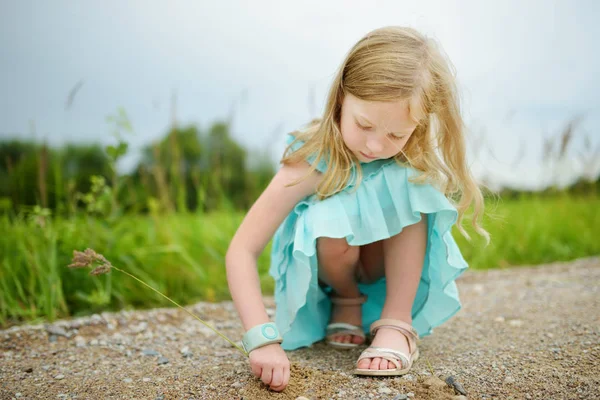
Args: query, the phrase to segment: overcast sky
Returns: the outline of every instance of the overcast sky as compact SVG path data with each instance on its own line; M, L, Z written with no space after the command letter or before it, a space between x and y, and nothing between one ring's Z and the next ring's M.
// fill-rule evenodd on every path
M64 1L0 1L0 136L32 136L31 120L35 122L35 137L58 145L67 141L113 141L105 117L124 106L137 134L128 138L134 149L123 168L134 165L138 148L164 135L171 120L171 94L177 92L177 119L180 124L194 123L203 128L220 119L226 118L235 106L234 135L251 149L267 149L275 160L282 150L284 133L298 128L321 113L329 83L350 47L370 30L387 25L409 25L440 41L458 71L465 119L471 132L471 147L478 136L484 134L488 149L470 160L478 177L488 176L495 184L504 183L534 187L544 183L549 176L548 167L540 164L542 135L557 135L571 117L584 116L576 131L572 155L586 154L600 143L600 54L598 50L600 2L594 1L301 1L108 1L96 2ZM79 82L83 82L68 110L65 105L70 90ZM581 163L573 161L560 167L574 174L581 170ZM526 158L517 164L522 146ZM585 146L586 133L593 146Z

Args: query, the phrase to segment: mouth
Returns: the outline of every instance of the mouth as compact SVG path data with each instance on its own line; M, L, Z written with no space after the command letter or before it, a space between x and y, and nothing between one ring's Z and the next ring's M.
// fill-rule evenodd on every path
M368 159L372 159L371 160L378 158L376 157L369 156L364 153L361 150L360 154L364 157Z

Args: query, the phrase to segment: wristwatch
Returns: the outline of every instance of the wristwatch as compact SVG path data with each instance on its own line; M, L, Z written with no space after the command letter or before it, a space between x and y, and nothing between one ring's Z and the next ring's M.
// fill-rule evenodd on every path
M282 343L283 339L280 334L274 322L270 322L255 326L247 331L244 335L242 341L242 345L244 349L248 354L254 349L275 343Z

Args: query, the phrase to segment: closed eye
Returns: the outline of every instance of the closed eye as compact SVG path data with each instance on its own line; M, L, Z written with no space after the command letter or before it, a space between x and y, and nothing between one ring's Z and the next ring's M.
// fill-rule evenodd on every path
M372 129L371 127L367 127L363 126L359 123L356 120L355 122L357 127L364 130L368 130Z
M391 139L396 140L400 140L405 138L406 136L407 135L397 136L393 134L390 134L388 135Z

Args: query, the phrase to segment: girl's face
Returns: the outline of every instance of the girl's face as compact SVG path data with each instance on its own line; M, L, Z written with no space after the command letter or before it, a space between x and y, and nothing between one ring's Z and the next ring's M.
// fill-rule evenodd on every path
M408 111L408 100L402 100L391 102L377 102L361 100L354 96L347 94L344 99L342 106L340 127L343 139L346 145L358 158L362 162L369 162L379 159L386 159L396 156L404 147L417 125L410 117Z

